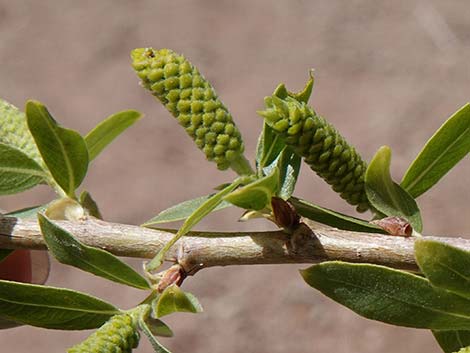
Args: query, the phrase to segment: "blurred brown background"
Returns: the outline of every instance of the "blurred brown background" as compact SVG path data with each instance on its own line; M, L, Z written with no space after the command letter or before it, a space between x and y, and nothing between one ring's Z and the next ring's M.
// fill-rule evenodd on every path
M61 124L85 133L105 117L120 110L134 108L144 113L145 117L105 151L93 164L84 184L98 202L105 217L111 221L139 224L166 207L188 198L208 193L214 185L230 180L234 175L220 172L210 165L165 110L141 88L130 66L129 51L140 46L168 47L185 54L213 83L222 99L230 109L244 135L248 155L252 156L262 121L254 112L262 107L262 100L281 80L292 90L300 89L307 78L308 69L315 68L316 82L311 102L317 111L332 121L368 161L380 145L387 144L393 148L393 173L398 181L423 144L445 119L470 99L470 7L467 1L262 1L53 1L14 1L0 0L0 96L19 107L30 97L45 103ZM173 352L243 352L248 353L279 352L440 352L429 332L395 327L366 320L332 302L304 284L296 271L303 265L208 269L188 280L184 287L198 296L205 307L205 312L197 316L182 314L168 318L177 336L163 341ZM450 173L435 189L420 199L427 234L470 235L470 222L468 201L470 164L466 162ZM61 352L85 337L90 332L63 332L24 327L0 332L0 352ZM49 283L91 292L126 308L136 304L143 296L138 291L114 285L54 262ZM353 210L305 167L296 194L325 206L352 214ZM239 211L231 210L205 221L199 228L226 229L265 229L270 226L264 222L236 223ZM46 187L40 187L20 195L1 198L0 207L9 210L48 201L52 195ZM152 352L144 338L138 352ZM131 260L138 267L141 261Z

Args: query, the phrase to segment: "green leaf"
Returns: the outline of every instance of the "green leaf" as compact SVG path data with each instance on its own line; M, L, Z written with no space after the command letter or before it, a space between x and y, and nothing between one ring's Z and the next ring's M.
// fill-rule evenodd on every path
M295 197L291 197L289 200L300 215L313 221L340 229L360 232L377 233L385 233L382 229L366 221L339 213L323 207L316 205Z
M154 336L167 337L173 337L173 333L169 326L168 326L162 321L158 319L148 316L145 320L145 322L150 330Z
M445 353L453 353L459 350L460 348L465 347L470 345L470 331L441 331L437 330L433 331L433 335Z
M284 143L277 133L270 127L265 122L261 133L259 138L256 153L256 163L258 174L259 176L263 176L263 169L273 163L277 159L279 155L285 147Z
M85 140L88 150L90 161L96 158L99 153L119 135L141 118L141 114L134 110L127 110L112 115L101 122L85 136Z
M0 262L1 262L7 257L15 250L13 249L0 249Z
M405 272L381 266L366 264L353 264L338 262L326 262L301 271L302 276L307 283L332 299L367 318L395 325L401 326L439 330L461 330L470 329L470 301L447 291L434 287L425 278Z
M27 125L25 114L9 103L4 100L0 99L0 118L2 123L0 131L0 143L16 148L41 165L42 161L36 145Z
M182 202L167 209L161 212L156 216L142 224L141 226L147 227L151 227L158 224L172 222L182 220L187 218L198 208L213 196L215 194L210 194L193 199ZM212 212L226 208L233 205L225 201L223 201L215 207ZM222 186L226 187L227 185Z
M444 123L429 140L405 173L401 185L409 194L416 198L425 192L438 182L439 180L463 158L470 153L470 104L467 103Z
M422 239L415 242L415 256L418 264L424 274L432 284L470 299L470 252L442 243L435 241Z
M153 311L156 317L161 317L177 312L182 312L199 313L203 311L202 307L196 297L195 297L190 293L182 291L175 283L165 289L155 302L153 307Z
M388 146L382 146L377 152L370 163L366 171L365 180L365 188L368 199L374 208L388 216L396 216L406 218L417 232L422 232L422 222L420 212L415 200L403 189L393 181L390 175L391 151Z
M139 320L139 325L143 333L145 334L153 348L155 353L171 353L170 351L160 344L160 342L156 339L152 330L148 325L148 321L150 318L145 319L141 316ZM156 320L160 322L162 321L158 320ZM157 319L153 319L151 320L155 320Z
M79 133L73 130L67 129L60 127L50 114L45 106L39 102L30 100L26 105L26 113L28 125L44 161L52 175L55 181L64 191L68 195L73 198L75 190L81 183L86 174L88 166L88 153L86 143Z
M271 174L256 180L232 192L223 198L224 200L229 202L234 205L242 208L259 211L267 207L269 207L272 196L276 194L279 187L279 170L276 166Z
M31 188L42 182L46 179L46 175L41 167L36 162L21 151L13 147L0 143L0 195L14 194Z
M112 305L99 299L80 292L59 288L0 280L0 318L34 326L53 329L72 330L92 329L100 326L112 316L119 313L119 310Z
M206 216L212 212L223 200L224 197L239 186L243 178L238 178L231 184L215 194L208 199L201 205L189 216L173 238L163 247L160 251L146 266L146 270L150 272L158 268L163 263L165 254L180 238L186 234L198 223Z
M41 205L37 206L29 207L13 211L6 214L4 215L7 216L14 217L22 219L35 218L37 217L37 213L45 211L48 205L49 204L44 204L46 205Z
M53 223L41 214L37 214L41 230L49 250L52 254L59 262L73 266L115 282L141 289L150 289L149 285L146 280L133 269L113 255L103 250L85 245L74 238L70 233Z
M300 171L301 163L301 157L296 154L290 149L286 147L281 154L278 163L278 167L280 172L279 181L279 187L278 196L285 200L289 199L294 191L298 176Z
M97 204L88 191L83 191L80 195L79 199L80 203L88 212L88 214L94 217L99 219L103 219L102 215Z

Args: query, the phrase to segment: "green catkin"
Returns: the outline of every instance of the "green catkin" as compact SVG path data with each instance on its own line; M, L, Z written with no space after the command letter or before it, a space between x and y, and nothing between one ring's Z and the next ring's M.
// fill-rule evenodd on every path
M0 143L2 143L17 148L34 160L40 165L44 165L38 149L30 132L27 125L25 114L18 110L17 108L5 101L0 99Z
M142 85L158 98L185 129L198 146L205 154L208 160L216 162L218 169L224 170L230 167L240 174L250 174L251 170L243 155L244 147L240 133L234 123L231 115L217 96L212 86L186 58L168 49L155 50L151 48L140 48L132 51L133 67L142 81Z
M114 316L84 341L79 344L74 346L66 351L69 353L131 353L133 349L138 346L140 337L137 328L136 319L127 314L120 314Z
M336 129L323 118L317 115L314 110L305 103L295 98L290 94L275 95L265 98L266 110L258 113L265 118L266 123L278 133L291 148L322 178L344 199L349 203L356 206L357 211L364 212L370 208L364 188L364 177L367 166L353 147L349 145ZM287 92L282 85L276 92Z

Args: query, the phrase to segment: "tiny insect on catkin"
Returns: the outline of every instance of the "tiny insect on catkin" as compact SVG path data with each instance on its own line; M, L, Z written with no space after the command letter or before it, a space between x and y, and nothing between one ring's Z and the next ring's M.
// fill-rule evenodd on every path
M139 48L132 51L133 67L142 81L142 85L150 91L155 97L159 99L191 137L199 148L205 153L207 159L215 162L219 170L224 170L230 167L237 171L236 166L240 159L244 159L243 155L244 147L240 132L235 125L231 115L217 96L212 86L186 58L168 49Z
M266 110L258 112L265 120L268 125L283 138L284 142L288 145L322 178L332 186L333 190L349 203L356 206L357 212L364 212L370 208L364 188L364 177L367 166L353 147L349 145L336 129L323 118L319 116L303 101L297 99L295 95L287 92L284 86L280 85L273 95L265 98Z
M133 349L138 346L140 337L137 328L137 324L131 316L126 314L119 314L114 316L84 341L68 350L68 353L109 353L114 352L131 353Z

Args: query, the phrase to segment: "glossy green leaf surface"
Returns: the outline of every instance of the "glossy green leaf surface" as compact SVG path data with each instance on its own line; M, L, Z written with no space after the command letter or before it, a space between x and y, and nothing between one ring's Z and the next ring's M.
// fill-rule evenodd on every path
M300 215L316 222L340 229L360 232L379 233L385 233L382 229L366 221L339 213L329 209L316 205L295 197L291 197L289 201L295 208Z
M193 227L209 214L222 202L224 197L229 194L239 186L241 182L241 178L234 181L234 182L218 192L205 201L186 219L182 226L175 235L160 251L146 266L147 271L151 272L159 267L163 263L165 255L170 248L183 236L189 232Z
M470 331L441 331L435 330L437 331L433 331L433 334L440 346L445 353L452 353L456 352L463 347L470 346Z
M39 102L29 100L26 105L26 109L27 123L42 157L54 179L67 195L73 197L75 190L81 183L86 174L88 167L88 152L86 144L84 140L80 134L73 130L64 128L58 125L45 106Z
M139 321L139 326L144 334L148 339L155 353L172 353L167 349L156 339L152 330L148 325L148 318L147 320L141 317Z
M88 150L90 162L97 157L97 155L119 135L141 118L141 114L134 110L129 110L125 111L119 112L110 116L101 122L84 137Z
M21 151L13 147L0 143L0 195L14 194L31 188L42 182L46 179L46 175L40 165Z
M153 311L156 317L162 317L171 314L175 312L183 312L198 313L203 311L202 307L197 299L190 293L182 291L175 283L165 289L161 295L158 298L154 304Z
M244 209L253 210L261 210L264 208L269 207L271 201L271 197L276 194L279 187L279 170L277 167L268 175L258 179L232 192L223 198L224 200L234 205Z
M382 146L377 152L371 161L367 169L365 177L365 188L367 195L369 201L375 209L388 216L396 216L406 218L414 229L420 233L422 230L422 222L420 212L416 202L406 191L392 180L390 173L391 155L391 149L387 146Z
M430 282L434 285L448 290L464 297L470 298L470 252L442 243L436 241L420 239L415 242L415 256L418 264L422 271Z
M119 283L141 289L150 289L149 285L145 279L129 266L113 255L103 250L85 245L77 240L68 232L57 225L41 214L37 214L41 230L49 250L52 254L59 262L73 266L101 277Z
M66 289L0 280L0 317L4 319L15 321L21 323L39 327L55 329L70 330L92 329L100 326L112 316L120 311L112 305L97 298L79 292Z
M415 198L421 195L434 185L451 169L462 159L470 153L470 104L467 103L444 123L428 141L406 172L402 180L401 185L411 195Z
M198 208L213 196L215 194L210 194L182 202L167 209L161 212L156 216L141 225L147 227L151 227L158 224L172 222L182 220L187 218ZM215 207L212 212L226 208L232 206L229 202L223 201ZM225 188L228 185L224 185Z
M302 276L307 283L332 299L367 318L395 325L401 326L439 330L463 330L470 329L470 301L447 291L434 287L424 278L402 271L395 270L387 267L367 264L354 264L339 262L326 262L301 271Z

